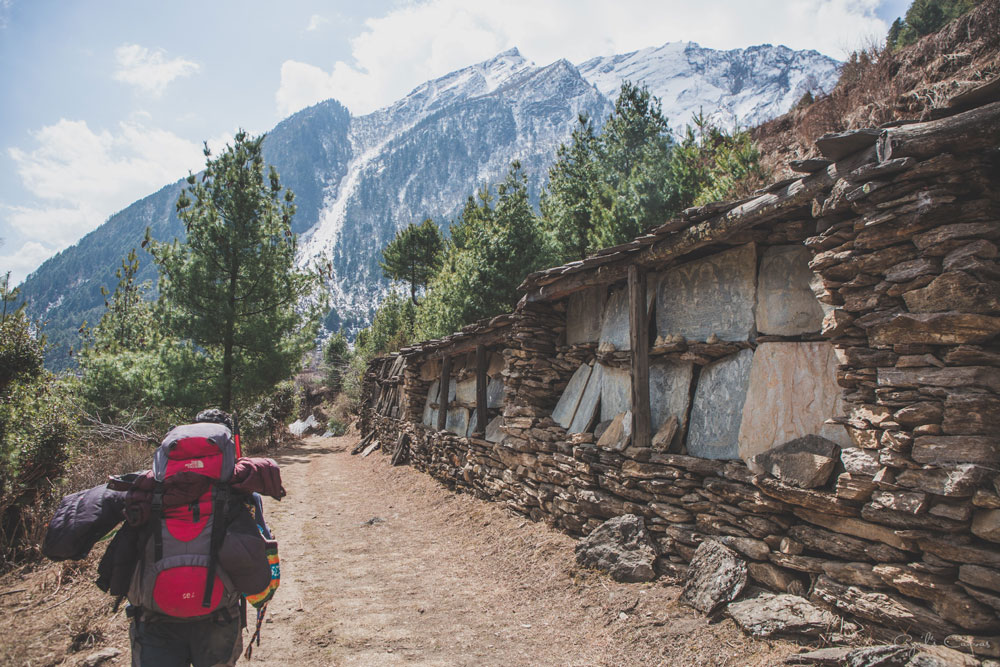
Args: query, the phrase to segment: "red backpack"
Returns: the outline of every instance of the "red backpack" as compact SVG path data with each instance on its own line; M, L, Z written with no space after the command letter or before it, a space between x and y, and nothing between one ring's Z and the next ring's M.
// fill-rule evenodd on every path
M131 604L144 610L179 618L191 618L208 615L219 609L229 609L241 599L228 576L218 565L220 548L226 533L231 501L229 484L237 457L236 444L229 429L218 423L198 423L176 427L169 432L154 455L153 474L155 481L148 540L142 550L140 564L134 573L128 597ZM165 487L184 483L185 476L201 475L214 481L208 490L191 504L173 505L164 502Z

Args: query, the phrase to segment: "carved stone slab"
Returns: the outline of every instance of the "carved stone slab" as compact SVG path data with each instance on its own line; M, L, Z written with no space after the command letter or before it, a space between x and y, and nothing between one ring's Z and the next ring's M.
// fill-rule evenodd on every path
M779 335L795 335L820 331L824 313L809 285L814 275L807 265L813 254L805 247L800 245L768 247L763 253L758 277L756 321L757 330L762 334Z
M575 371L552 413L552 419L564 428L568 428L572 422L592 371L591 365L584 363Z
M690 401L690 387L693 375L693 364L689 362L681 362L665 360L652 360L649 367L649 375L651 422L652 430L655 434L671 416L677 416L681 432L686 426L688 409Z
M476 430L478 409L472 409L471 412L467 427L466 437L471 437Z
M613 419L617 414L626 412L631 410L631 376L628 370L614 367L605 367L603 372L601 396L600 422L608 421Z
M567 325L566 334L568 344L597 342L600 337L602 321L606 298L606 286L599 286L574 293L569 297L566 318Z
M679 266L663 273L658 286L656 316L658 334L663 336L680 335L690 340L704 341L713 333L723 340L742 341L749 338L755 326L754 309L756 297L756 250L752 243Z
M437 410L431 406L437 403L440 385L439 380L435 380L431 385L428 391L423 413L423 424L434 426L437 422Z
M445 429L462 437L466 437L469 425L469 410L459 407L448 409Z
M600 364L595 364L572 421L568 429L569 433L587 432L594 421L601 398L601 388L605 367Z
M754 352L748 348L734 355L722 359L704 367L699 378L692 407L687 446L690 456L713 459L735 459L739 456L738 441L743 410Z
M502 407L504 391L504 384L502 379L498 378L490 378L487 384L487 408L498 408Z
M602 345L610 343L618 350L630 350L629 297L626 289L619 289L611 292L604 307L599 343Z
M497 416L487 424L485 439L492 443L501 443L506 438L506 434L500 428L502 421L502 416Z
M739 454L744 460L794 439L811 434L820 435L844 447L852 447L852 442L842 426L823 424L826 420L846 413L840 390L836 383L837 361L833 346L826 342L761 343L754 354L739 435Z
M456 383L456 387L455 400L460 403L466 405L475 405L476 401L476 387L477 385L475 376Z

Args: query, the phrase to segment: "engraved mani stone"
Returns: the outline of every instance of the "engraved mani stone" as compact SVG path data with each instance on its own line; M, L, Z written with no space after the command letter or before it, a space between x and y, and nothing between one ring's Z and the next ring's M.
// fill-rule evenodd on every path
M617 414L626 412L631 410L631 373L626 369L605 367L603 371L601 394L600 422L613 420Z
M721 339L729 341L744 341L750 339L755 326L754 308L756 299L756 250L754 244L748 244L679 266L662 274L657 289L656 321L658 334L662 336L680 335L690 340L704 341L713 333Z
M425 425L436 426L437 420L437 410L432 407L432 404L436 404L438 400L439 389L440 385L439 380L435 380L431 385L428 391L423 413L423 422Z
M595 364L572 421L568 429L568 433L578 433L588 431L594 421L601 398L602 379L606 367L600 364Z
M466 408L456 407L448 410L445 429L453 433L465 438L468 432L469 418L469 412Z
M474 376L457 383L456 386L455 400L460 403L468 405L475 405L476 401L476 396L477 382Z
M506 434L500 429L502 422L502 416L497 416L487 424L485 438L488 442L495 443L501 443L506 438Z
M552 413L552 419L564 428L568 428L572 422L592 371L590 364L582 364L574 373Z
M601 345L612 344L616 350L630 350L630 338L629 299L627 289L619 289L611 292L604 307L599 343Z
M490 378L487 384L487 408L497 408L502 407L504 391L504 383L502 379L498 378Z
M801 245L768 247L763 253L758 278L757 293L756 328L761 334L780 335L795 335L820 331L824 315L823 309L810 288L810 282L814 276L808 265L812 255L809 249Z
M597 287L583 290L571 295L568 300L566 319L566 330L567 344L587 343L596 342L600 339L603 313L606 299L606 286Z
M682 433L686 425L688 409L690 401L690 387L693 375L693 364L689 362L681 362L666 360L653 360L649 367L649 389L652 433L656 433L671 416L677 416Z
M722 359L704 367L697 382L691 414L687 443L688 454L695 457L714 459L735 459L739 456L738 441L743 410L754 352L748 348L736 354Z
M852 443L843 426L823 423L828 419L845 414L846 409L840 388L836 385L837 361L833 346L826 342L775 342L760 344L753 357L739 435L739 454L744 460L794 439L809 435L820 435L844 447L851 447Z

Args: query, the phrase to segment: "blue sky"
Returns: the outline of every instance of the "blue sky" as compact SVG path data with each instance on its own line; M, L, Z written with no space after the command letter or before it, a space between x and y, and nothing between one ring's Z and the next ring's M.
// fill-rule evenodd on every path
M796 49L812 48L837 58L884 35L890 21L905 12L910 0L708 0L696 3L678 0L509 0L367 0L363 2L294 0L278 3L255 0L178 0L168 3L127 0L0 0L0 257L0 273L10 270L16 284L48 257L71 244L128 204L203 166L202 141L220 148L240 127L259 134L301 108L333 96L358 115L392 102L425 81L517 45L525 57L541 65L563 57L575 61L688 39L713 48L738 48L762 43L783 44Z

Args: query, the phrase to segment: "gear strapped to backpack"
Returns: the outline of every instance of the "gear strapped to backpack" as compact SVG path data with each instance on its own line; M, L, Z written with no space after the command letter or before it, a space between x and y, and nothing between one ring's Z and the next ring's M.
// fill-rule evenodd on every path
M220 553L234 510L241 510L231 497L230 484L237 456L236 445L228 428L218 423L197 423L174 428L166 436L154 455L153 470L154 485L147 539L129 591L129 602L140 609L182 619L204 616L239 605L241 593L226 571L219 567ZM182 476L206 476L211 482L206 491L190 504L174 505L164 504L164 491L169 482L182 482Z

